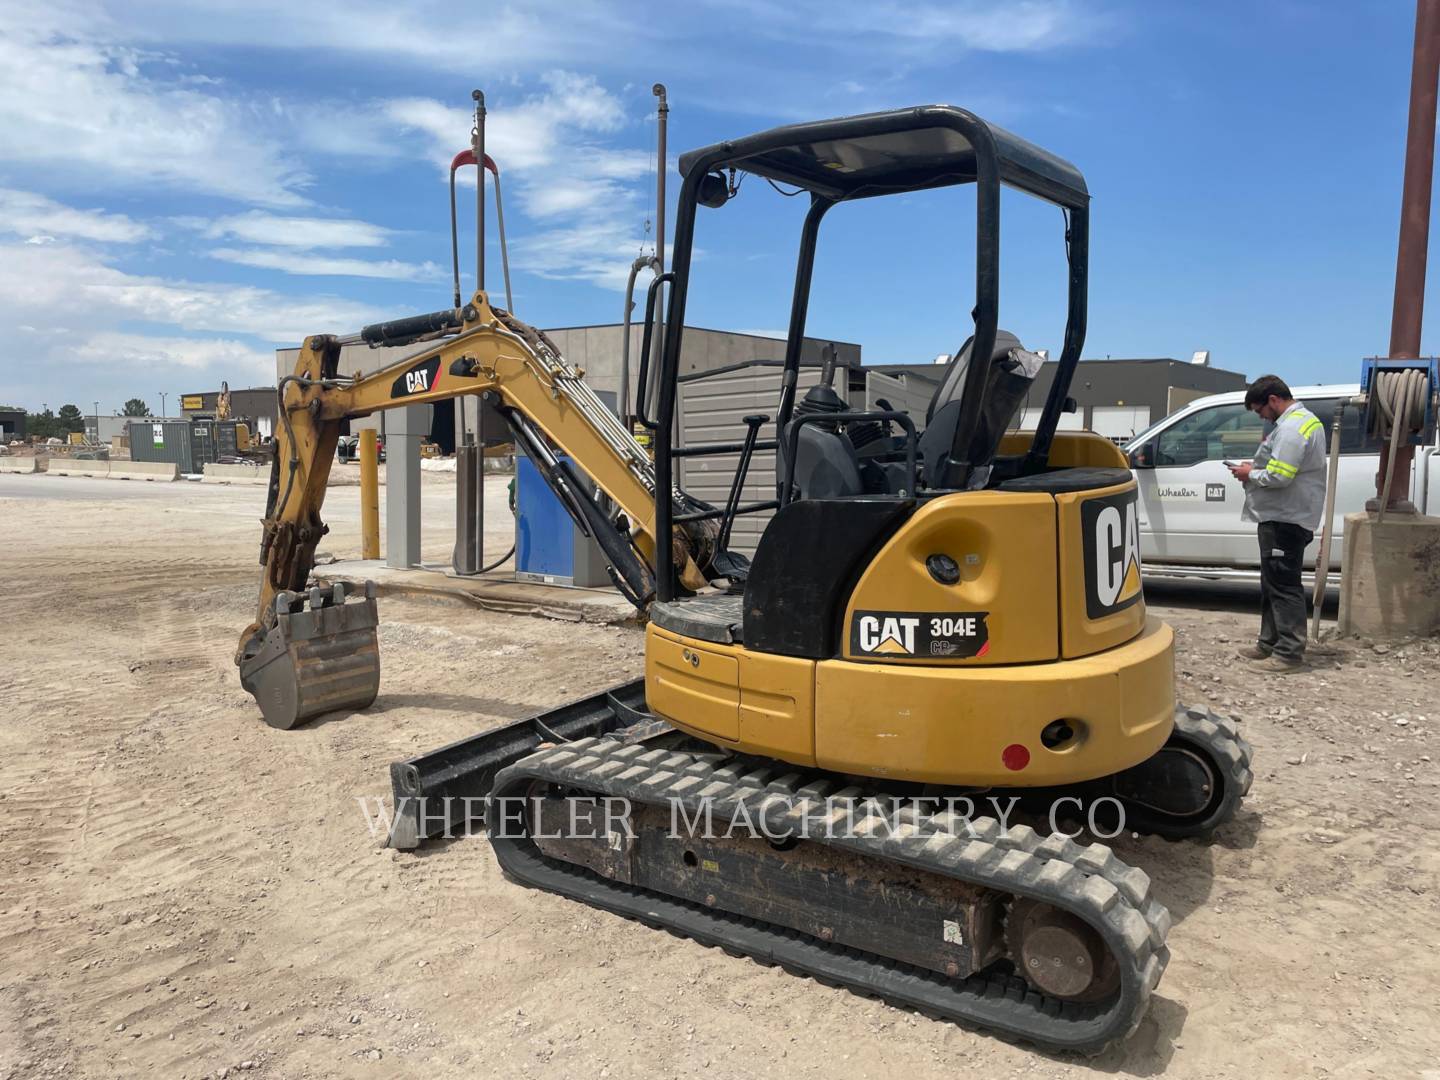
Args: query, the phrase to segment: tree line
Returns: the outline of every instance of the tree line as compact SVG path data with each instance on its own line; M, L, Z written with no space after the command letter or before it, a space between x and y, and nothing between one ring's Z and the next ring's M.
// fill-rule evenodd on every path
M65 438L71 433L78 433L85 429L85 415L76 404L63 404L56 413L48 408L38 413L12 406L0 406L0 411L17 411L26 413L26 435L44 438ZM142 399L131 398L115 413L120 416L143 418L153 416L152 412Z

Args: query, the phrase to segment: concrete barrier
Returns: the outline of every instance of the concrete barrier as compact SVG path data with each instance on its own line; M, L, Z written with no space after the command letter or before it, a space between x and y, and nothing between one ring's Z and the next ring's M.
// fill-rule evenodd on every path
M44 460L34 456L0 455L0 473L34 473L43 471Z
M1373 514L1358 512L1345 515L1341 587L1338 624L1341 635L1358 635L1377 639L1432 635L1440 631L1440 518L1389 512L1382 525Z
M212 462L204 465L202 483L223 483L261 485L268 484L271 469L245 464L221 464Z
M155 462L116 460L110 462L109 477L113 479L126 480L164 481L177 481L180 475L178 463L169 462Z
M57 456L51 458L47 471L52 475L69 476L109 476L111 462L103 460L73 459Z

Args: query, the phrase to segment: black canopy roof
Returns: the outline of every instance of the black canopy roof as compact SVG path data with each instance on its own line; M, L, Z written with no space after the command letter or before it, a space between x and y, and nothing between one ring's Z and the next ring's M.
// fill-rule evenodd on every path
M687 152L680 157L680 174L729 166L801 188L836 201L975 182L981 159L993 160L1001 182L1063 206L1081 209L1088 204L1088 189L1077 167L1037 146L964 110L950 105L930 105L785 126Z

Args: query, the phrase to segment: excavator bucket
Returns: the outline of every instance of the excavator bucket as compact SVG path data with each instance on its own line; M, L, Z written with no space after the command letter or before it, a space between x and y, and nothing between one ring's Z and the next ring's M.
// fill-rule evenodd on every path
M266 722L275 728L289 729L309 718L333 711L362 709L372 704L378 692L380 667L376 629L378 621L374 582L366 582L364 595L347 598L344 584L336 583L329 588L314 587L306 593L281 592L275 597L275 624L252 639L239 666L242 686L256 698Z

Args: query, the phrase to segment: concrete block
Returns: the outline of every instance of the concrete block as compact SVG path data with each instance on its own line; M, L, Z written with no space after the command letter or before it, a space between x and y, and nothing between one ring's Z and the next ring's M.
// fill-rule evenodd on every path
M110 465L109 478L121 480L177 481L180 475L178 463L168 462L122 461L111 461Z
M1383 524L1377 523L1375 515L1360 512L1345 515L1339 623L1339 633L1381 638L1440 633L1440 518L1416 515L1388 514Z
M262 485L268 484L270 472L269 467L263 468L248 464L223 464L211 462L204 465L202 483L220 483Z
M43 471L44 460L34 456L0 455L0 473L33 473Z
M53 475L70 476L109 476L111 462L103 460L71 459L57 456L51 458L47 471Z

